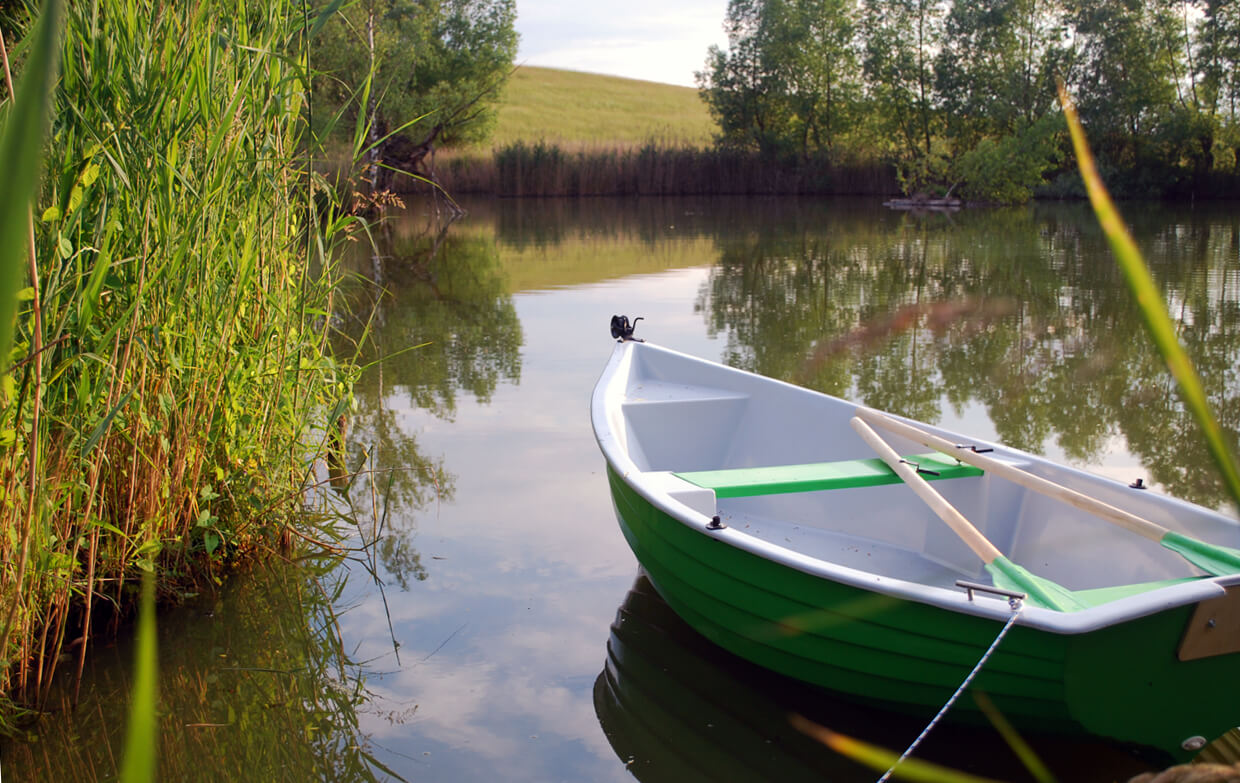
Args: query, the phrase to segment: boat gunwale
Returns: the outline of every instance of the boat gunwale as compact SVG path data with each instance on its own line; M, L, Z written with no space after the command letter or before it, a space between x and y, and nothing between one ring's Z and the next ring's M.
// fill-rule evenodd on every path
M591 418L596 440L611 470L641 497L675 521L705 536L779 564L820 578L950 611L1006 622L1012 610L1005 599L995 596L976 596L972 599L962 590L938 587L873 573L804 554L731 527L709 528L712 518L648 484L646 473L666 475L666 471L641 471L609 426L608 403L623 399L636 350L662 352L688 362L711 367L833 399L824 394L646 342L618 341L595 387L591 399ZM1240 573L1174 584L1072 612L1062 612L1025 604L1016 623L1030 628L1066 635L1087 633L1160 612L1224 595L1227 586L1240 584ZM1009 447L999 447L1003 452L1040 463L1047 460ZM1200 508L1172 496L1161 497L1170 507ZM917 425L904 417L893 417Z

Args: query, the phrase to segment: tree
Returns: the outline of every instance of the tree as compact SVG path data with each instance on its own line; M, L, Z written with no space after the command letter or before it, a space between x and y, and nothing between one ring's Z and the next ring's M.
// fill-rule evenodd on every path
M1201 25L1199 57L1202 72L1206 103L1230 124L1240 121L1240 4L1232 0L1207 0Z
M795 151L804 159L819 151L832 152L854 113L859 87L856 77L855 22L855 0L730 0L724 26L729 42L727 51L711 46L705 69L697 74L698 87L720 127L720 140L724 145L774 154Z
M858 56L855 45L856 33L856 0L795 0L770 4L775 13L774 58L792 115L796 118L793 130L798 133L800 153L806 158L815 148L831 152L853 117L859 95Z
M708 51L706 68L695 74L699 90L720 128L719 142L724 146L770 153L777 151L787 136L788 120L783 96L785 91L773 63L771 40L774 36L765 0L730 0L723 27L728 37L727 51L712 45Z
M955 0L946 18L943 46L936 60L936 86L942 100L948 135L958 150L969 150L983 137L1000 137L1020 132L1054 109L1056 101L1055 77L1066 77L1071 65L1062 11L1053 0Z
M1056 159L1055 131L1063 125L1057 114L1055 79L1070 71L1071 59L1061 10L1054 0L955 0L945 20L943 45L936 59L936 87L941 100L946 137L952 148L952 176L966 198L1002 203L1021 203L1028 200Z
M1034 190L1044 182L1044 176L1058 158L1057 132L1063 128L1063 118L1057 114L1048 112L1038 122L998 137L985 137L970 149L955 158L953 169L960 184L961 195L971 200L995 203L1018 204L1026 202L1032 198Z
M1200 74L1199 96L1205 113L1211 117L1226 147L1218 152L1229 153L1231 167L1235 168L1240 149L1240 4L1232 0L1206 0L1197 38L1197 67Z
M1145 141L1151 138L1176 101L1178 77L1187 70L1182 60L1184 51L1182 22L1169 10L1168 3L1157 0L1113 0L1101 3L1091 0L1072 0L1070 14L1080 65L1074 85L1082 120L1088 129L1096 153L1109 162L1133 164L1142 160Z
M943 29L942 6L933 0L891 0L867 3L863 21L865 41L864 72L871 105L880 130L893 139L906 190L917 190L941 178L945 162L934 154L933 139L937 134L938 114L932 58L941 45Z
M316 80L317 93L328 105L342 109L342 116L351 126L361 111L372 143L380 143L376 151L387 163L434 179L432 170L424 162L437 146L475 142L486 137L494 120L493 105L511 68L517 45L515 0L362 0L341 10L323 31L312 63L329 77Z
M700 91L719 124L721 145L804 162L820 153L870 164L893 163L905 192L953 193L1000 202L1026 199L1062 161L1062 137L1053 127L1059 109L1055 83L1063 79L1079 108L1095 152L1115 192L1129 197L1195 193L1224 194L1234 189L1240 154L1240 0L730 0L726 21L728 48L713 47L698 80ZM1057 191L1070 194L1078 174L1060 170Z
M865 50L864 69L867 82L878 111L903 140L909 156L930 155L935 117L934 75L932 65L933 53L939 48L942 35L942 10L933 0L892 0L891 2L867 3L864 19Z

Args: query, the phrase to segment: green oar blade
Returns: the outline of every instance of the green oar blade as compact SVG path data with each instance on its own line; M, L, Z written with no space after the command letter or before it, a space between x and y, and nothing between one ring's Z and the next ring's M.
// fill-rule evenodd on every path
M999 588L1027 594L1026 602L1039 607L1061 611L1073 611L1086 608L1086 605L1073 596L1067 589L1049 580L1037 576L1005 557L997 557L991 562L985 565L985 570L991 574L994 585Z
M1240 550L1213 545L1169 530L1158 542L1164 547L1179 554L1195 566L1215 576L1228 575L1240 573Z

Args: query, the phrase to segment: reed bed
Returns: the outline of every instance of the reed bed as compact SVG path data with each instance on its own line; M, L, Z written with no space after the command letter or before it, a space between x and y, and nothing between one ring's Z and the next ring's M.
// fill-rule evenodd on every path
M33 211L34 263L19 301L13 350L0 381L0 728L11 729L20 705L38 704L59 667L81 667L90 638L131 609L144 570L156 573L160 597L175 597L219 578L239 556L307 534L296 529L309 468L322 451L325 431L348 403L354 368L332 358L327 341L336 276L330 250L351 222L332 211L332 195L322 190L310 205L306 175L307 21L299 4L218 0L174 5L147 0L96 0L69 4L43 186ZM21 34L29 30L31 10L6 11ZM22 56L24 45L6 40L10 53Z
M489 156L472 151L441 156L436 172L442 185L452 193L483 193L506 197L550 196L715 195L884 195L900 192L893 167L868 161L844 162L825 159L775 159L744 151L676 146L653 143L631 147L568 147L546 142L517 142L497 149Z

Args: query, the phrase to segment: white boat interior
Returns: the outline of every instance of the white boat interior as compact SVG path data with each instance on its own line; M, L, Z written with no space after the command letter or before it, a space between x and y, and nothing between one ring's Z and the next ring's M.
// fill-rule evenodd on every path
M798 491L794 481L781 486L777 470L763 491L731 498L726 490L700 486L681 477L695 471L731 471L743 483L748 468L834 465L846 474L860 460L874 461L875 453L849 426L856 404L647 345L635 345L614 357L604 395L619 395L619 405L607 405L605 413L611 444L599 442L622 454L611 462L619 471L627 462L640 478L629 478L644 494L661 494L701 515L702 522L717 514L726 526L801 555L884 577L949 588L960 578L989 582L979 558L900 480L877 486L851 486L846 478L839 488ZM993 474L938 479L931 484L1010 560L1075 592L1198 577L1203 574L1173 551L1086 512ZM1240 529L1235 520L1212 511L993 444L962 440L962 436L923 424L916 425L955 442L995 449L990 455L1182 533L1222 546L1240 547ZM882 436L901 456L925 455L929 448L884 432ZM726 486L730 474L713 477ZM807 469L786 471L803 478Z

